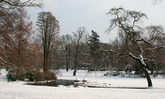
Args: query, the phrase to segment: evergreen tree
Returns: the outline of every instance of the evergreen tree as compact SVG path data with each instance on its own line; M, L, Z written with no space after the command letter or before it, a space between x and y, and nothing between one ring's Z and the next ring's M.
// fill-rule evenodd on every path
M89 41L90 51L90 55L92 59L92 64L96 66L95 67L99 65L98 62L99 64L99 48L100 48L99 44L100 42L99 37L100 37L96 32L92 30L91 33L92 31L92 35L90 37Z

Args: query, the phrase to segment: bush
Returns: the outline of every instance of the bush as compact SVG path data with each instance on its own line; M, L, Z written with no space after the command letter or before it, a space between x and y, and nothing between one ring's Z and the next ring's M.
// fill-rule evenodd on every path
M14 71L9 71L9 74L8 72L7 77L8 81L14 81L18 80L25 81L23 80L28 79L30 81L37 81L52 80L56 80L57 79L56 75L52 72L46 72L32 71L20 72L19 77L18 75L18 79L16 76L16 72Z
M25 73L23 72L21 72L19 76L20 77L16 79L23 81L27 78L25 78Z
M20 75L19 73L18 78L17 78L16 74L17 76L16 72L17 71L9 71L7 75L8 82L9 81L14 81L18 80L25 81L23 80L28 79L30 81L34 81L34 77L33 72L29 71L25 72L20 72Z
M7 78L8 82L11 81L16 81L17 80L16 77L16 73L11 71L9 71L8 75L7 73Z
M33 71L29 71L25 73L25 79L28 79L30 81L34 81L35 79L34 73L36 72Z
M56 80L57 79L56 75L52 72L39 72L37 73L36 73L35 77L37 81L51 80Z

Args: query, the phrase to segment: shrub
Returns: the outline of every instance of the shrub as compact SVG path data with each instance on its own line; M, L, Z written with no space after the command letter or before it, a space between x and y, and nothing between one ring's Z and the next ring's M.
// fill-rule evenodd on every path
M16 76L16 72L14 71L9 71L9 74L8 72L7 77L8 81L14 81L18 80L25 81L23 80L28 79L30 81L37 81L52 80L56 80L57 79L56 75L52 72L46 72L32 71L20 72L19 77L18 75L18 79Z
M16 81L17 80L16 77L16 73L11 71L9 71L7 75L7 78L8 82L11 81Z
M23 81L25 80L25 73L23 72L21 72L19 76L20 77L16 79Z
M52 72L39 72L37 73L36 73L35 77L37 81L51 80L56 80L57 79L56 75Z
M29 71L25 73L25 78L29 80L30 81L34 81L35 79L34 73L36 72L33 71Z

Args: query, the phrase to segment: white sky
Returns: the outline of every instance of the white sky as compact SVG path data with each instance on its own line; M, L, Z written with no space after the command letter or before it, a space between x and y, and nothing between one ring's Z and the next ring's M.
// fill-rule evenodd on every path
M60 35L67 34L71 34L72 32L77 30L77 28L82 26L86 27L86 28L89 34L92 29L96 31L100 36L100 40L103 42L109 42L109 39L113 40L115 36L115 32L112 32L108 35L105 31L107 28L109 24L109 16L105 14L112 8L115 7L122 7L129 10L133 10L140 11L144 13L148 16L148 20L144 21L145 25L161 25L165 26L165 2L162 1L162 2L156 5L151 2L154 0L43 0L44 4L44 5L42 9L36 8L32 8L28 10L28 14L29 13L31 18L34 22L37 20L37 16L38 12L43 11L49 11L59 20L60 24Z

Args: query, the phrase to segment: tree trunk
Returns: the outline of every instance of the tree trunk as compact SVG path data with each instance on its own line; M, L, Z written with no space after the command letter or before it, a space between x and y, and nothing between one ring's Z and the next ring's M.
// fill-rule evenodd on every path
M66 69L67 73L69 70L69 65L67 64Z
M43 72L46 72L47 68L46 70L46 40L43 45L44 49L44 53L43 51L44 54L43 63L44 61L43 66Z
M46 54L45 61L44 72L48 72L48 57L49 59L47 52Z
M20 76L20 72L17 68L16 73L16 79L19 80Z
M77 70L76 67L74 67L73 76L77 76L76 75Z
M133 58L136 59L138 62L139 60L139 62L141 65L141 67L145 75L145 79L146 78L148 83L148 87L152 87L153 86L152 83L151 79L146 67L148 66L144 63L143 64L144 60L142 62L141 60L137 58Z
M153 86L152 83L151 79L147 70L143 67L143 72L144 70L145 76L146 78L148 83L148 87L152 87Z
M75 58L74 69L73 76L76 76L77 69L78 63L78 47L79 49L78 44L76 48Z
M70 59L66 59L66 70L68 73L69 69L69 63Z
M151 76L153 74L154 68L152 64L151 67Z

